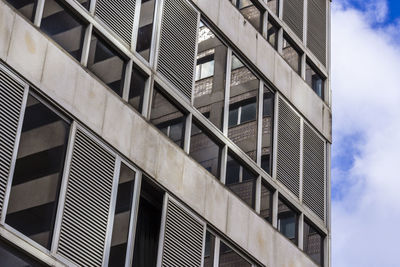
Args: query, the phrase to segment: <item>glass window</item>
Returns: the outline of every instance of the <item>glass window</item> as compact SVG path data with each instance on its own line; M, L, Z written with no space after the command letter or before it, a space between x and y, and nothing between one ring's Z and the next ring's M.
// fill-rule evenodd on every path
M219 266L220 267L230 267L234 266L241 267L251 267L252 265L236 252L222 241L221 241L220 245Z
M322 265L323 265L323 241L324 239L322 235L312 226L306 221L304 221L304 231L303 229L304 234L303 247L304 252L312 258L317 264Z
M285 236L297 245L297 238L298 218L298 214L281 200L282 199L279 199L278 206L278 230Z
M264 86L263 99L263 108L262 131L262 140L261 163L261 167L269 174L271 174L272 158L272 146L273 128L273 124L274 96L273 92L268 89L268 87Z
M89 10L90 4L90 0L77 0L77 2L79 2L85 9Z
M301 62L300 59L300 54L298 51L289 39L285 36L284 37L283 42L283 46L282 55L283 57L286 61L292 68L293 70L299 74L300 74L301 67L300 69Z
M85 26L83 25L82 21L74 16L68 11L64 5L55 0L46 0L44 6L43 15L41 23L40 28L56 42L69 53L77 60L80 61L81 57L84 34L85 30Z
M37 0L23 0L25 1L17 0L7 0L7 2L8 2L24 16L28 19L32 21L34 20L34 17L37 4Z
M279 27L276 26L275 23L270 20L268 20L267 31L267 40L275 50L277 50L278 44L278 35Z
M271 223L272 221L272 211L273 195L273 191L264 183L266 182L262 182L261 187L261 196L260 213L261 217L262 217L267 221Z
M186 119L186 115L183 113L172 103L156 88L154 88L152 102L150 122L153 124L172 140L176 144L181 147L183 147L184 141L185 123Z
M144 175L142 180L138 214L135 238L133 261L133 267L152 266L156 266L160 226L161 226L161 218L163 203L163 197L164 193L150 181L151 180Z
M243 165L237 160L229 153L227 158L226 179L225 183L228 187L231 190L241 199L245 202L251 207L254 208L255 206L255 197L257 176L252 173L247 167Z
M226 68L227 52L227 48L216 36L208 26L201 22L200 23L198 34L198 43L197 48L198 50L196 68L196 81L193 95L194 101L194 106L202 113L208 113L209 115L208 119L218 128L222 130L223 111L225 95Z
M144 92L145 88L148 77L147 75L143 73L135 67L133 67L129 92L129 98L128 103L141 113L142 111L143 100Z
M204 254L204 267L213 267L214 258L215 244L215 236L208 231L206 233L205 249Z
M125 59L112 47L101 37L94 33L91 38L89 54L87 67L91 71L101 80L108 86L116 93L120 96L122 96L124 73L125 75Z
M267 5L269 8L274 14L278 15L279 7L279 0L267 0Z
M230 90L229 121L228 137L256 162L257 130L257 104L258 102L257 98L259 87L259 80L234 54L232 57L232 68Z
M111 245L110 251L109 262L109 266L125 266L126 254L127 246L129 235L129 228L133 197L135 176L135 172L128 167L123 163L121 165L120 172L115 211Z
M155 6L156 0L142 0L141 4L140 13L138 33L137 40L136 50L142 57L148 61L150 59L150 55L152 38L153 28L154 16Z
M232 0L233 3L237 2L236 3L236 7L240 12L253 26L257 31L261 31L261 26L260 28L262 16L261 12L257 7L251 0Z
M306 64L306 80L307 84L311 87L316 94L323 99L324 97L324 80L321 75L318 74L308 62Z
M216 177L220 177L220 162L221 146L214 141L208 134L203 131L201 126L194 122L193 121L191 132L190 151L189 155L197 161L201 165Z
M46 266L46 265L39 262L39 261L32 259L34 258L29 257L19 250L6 242L0 239L0 266L4 266L5 267L9 266L16 267L24 267L33 266L37 267L42 266Z
M15 168L12 183L11 191L7 210L6 223L46 248L50 250L58 202L58 196L60 188L70 126L70 123L66 121L46 105L41 102L37 98L30 94L28 98L25 112Z

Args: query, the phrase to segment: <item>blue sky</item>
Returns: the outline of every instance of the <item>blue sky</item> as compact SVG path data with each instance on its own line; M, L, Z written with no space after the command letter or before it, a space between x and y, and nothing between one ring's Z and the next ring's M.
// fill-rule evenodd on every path
M398 229L400 220L400 131L400 0L333 0L332 9L332 68L331 81L333 105L332 185L332 257L333 267L400 267L398 256L400 250L400 233Z

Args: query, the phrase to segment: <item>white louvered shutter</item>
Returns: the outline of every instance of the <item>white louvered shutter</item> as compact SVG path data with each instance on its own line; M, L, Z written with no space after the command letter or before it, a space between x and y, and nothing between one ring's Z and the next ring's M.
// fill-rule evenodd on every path
M96 4L95 15L102 21L123 40L130 46L132 41L132 37L134 21L135 14L136 0L97 0Z
M192 96L192 91L194 75L194 68L196 51L197 27L198 18L199 14L188 4L186 0L165 0L164 3L162 17L157 70L173 85L185 96L190 100Z
M283 5L283 20L298 37L302 40L303 38L303 28L304 6L304 0L284 0Z
M324 221L325 216L325 178L325 142L311 127L304 123L303 138L303 203Z
M78 128L76 132L66 192L65 202L62 219L57 253L63 256L72 262L81 266L101 266L102 264L106 237L108 218L109 215L115 165L115 156L113 155Z
M308 7L307 30L307 46L314 54L321 63L326 66L326 38L327 26L326 19L327 21L326 12L326 0L308 0Z
M0 65L0 215L2 210L5 195L9 176L10 176L13 155L15 150L17 139L19 123L22 118L22 111L26 84L25 84Z
M281 182L294 194L299 198L299 187L300 165L300 118L290 106L281 98L278 99L278 120L277 153L276 178Z
M203 241L205 233L205 224L196 219L177 203L169 197L168 202L166 216L164 239L162 262L161 266L165 267L186 266L196 267L196 266L200 267L202 263Z

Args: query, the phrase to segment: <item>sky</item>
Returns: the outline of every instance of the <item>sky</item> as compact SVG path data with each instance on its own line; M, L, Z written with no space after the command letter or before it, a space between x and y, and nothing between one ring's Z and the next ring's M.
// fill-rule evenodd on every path
M333 105L332 185L332 259L333 267L400 267L399 255L400 251L400 0L332 0L332 64L331 81Z

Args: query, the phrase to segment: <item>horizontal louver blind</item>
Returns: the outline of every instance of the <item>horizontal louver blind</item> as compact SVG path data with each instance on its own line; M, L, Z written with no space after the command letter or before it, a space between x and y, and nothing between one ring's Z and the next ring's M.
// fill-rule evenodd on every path
M97 0L95 12L96 16L101 20L112 30L121 38L128 44L131 45L133 28L134 18L135 12L136 0Z
M276 173L277 179L281 182L294 194L299 198L299 187L300 165L300 117L285 103L283 99L279 98L278 105L279 110L278 113L278 120L277 153L277 160Z
M204 225L195 219L176 203L173 201L169 200L168 203L166 219L162 265L163 266L167 267L182 266L190 266L192 267L201 266L203 245Z
M184 0L165 0L164 5L162 19L159 49L158 64L157 68L159 72L171 82L175 87L189 99L191 99L194 74L194 69L196 49L197 27L198 13Z
M68 180L65 203L61 225L59 244L57 252L71 261L82 266L101 266L105 247L105 243L113 180L115 164L115 157L108 152L95 141L78 129L76 134Z
M325 209L325 142L306 124L304 124L303 141L303 203L319 216L324 221Z
M326 65L326 29L327 25L326 20L326 0L308 0L308 7L307 30L307 46L314 54L320 62L324 65Z
M304 5L304 1L302 0L284 0L283 5L283 20L291 29L302 41L303 38L303 27Z
M7 183L11 168L13 153L16 140L20 115L23 103L25 85L17 81L0 66L0 214L2 209Z

